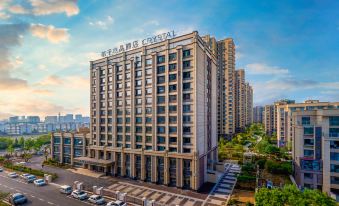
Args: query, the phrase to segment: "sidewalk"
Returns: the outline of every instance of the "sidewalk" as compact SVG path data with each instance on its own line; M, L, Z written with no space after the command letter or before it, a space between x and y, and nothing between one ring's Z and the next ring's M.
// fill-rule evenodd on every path
M81 168L78 168L74 169L66 169L69 171L76 174L79 174L95 178L99 178L105 175L104 173L95 172L93 171Z

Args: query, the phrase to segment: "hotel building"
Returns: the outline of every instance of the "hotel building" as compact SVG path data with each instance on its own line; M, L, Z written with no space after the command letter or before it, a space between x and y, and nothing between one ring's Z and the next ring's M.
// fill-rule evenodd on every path
M297 111L304 111L324 109L331 109L336 108L339 106L339 102L321 102L318 100L308 100L303 103L287 102L282 102L276 103L276 108L275 106L276 114L276 121L275 119L276 125L276 129L278 145L280 147L287 146L290 150L291 146L293 136L291 121L292 114Z
M321 190L329 195L334 194L339 194L339 108L331 109L303 110L294 111L291 116L292 134L292 154L294 165L294 176L296 181L299 186L309 188L317 189Z
M196 31L185 35L140 47L99 59L91 62L90 68L91 100L91 136L87 148L87 156L75 158L87 168L117 176L127 177L148 182L197 190L204 182L208 181L208 172L215 169L214 164L217 160L217 86L217 57Z

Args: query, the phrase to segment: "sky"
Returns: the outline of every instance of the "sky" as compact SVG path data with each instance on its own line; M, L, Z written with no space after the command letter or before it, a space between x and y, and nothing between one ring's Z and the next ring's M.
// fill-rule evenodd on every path
M218 39L229 37L234 39L236 46L236 68L245 68L247 81L254 87L254 105L269 104L277 100L287 98L301 102L307 99L318 99L322 101L339 101L339 0L286 0L282 1L260 0L210 0L206 1L190 0L169 0L165 1L133 0L0 0L0 119L15 115L36 115L40 116L73 113L89 114L89 61L99 58L100 52L120 44L144 38L166 31L175 30L178 35L198 30L200 35L210 34Z

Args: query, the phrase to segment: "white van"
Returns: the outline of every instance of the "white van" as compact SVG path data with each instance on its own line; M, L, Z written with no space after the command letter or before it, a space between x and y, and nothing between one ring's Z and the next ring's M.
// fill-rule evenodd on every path
M68 185L64 185L60 187L59 190L61 193L66 194L71 194L72 192L72 187Z

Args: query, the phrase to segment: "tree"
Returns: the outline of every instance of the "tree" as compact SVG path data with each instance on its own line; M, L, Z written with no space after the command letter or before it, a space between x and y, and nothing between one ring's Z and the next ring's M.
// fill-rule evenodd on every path
M14 150L14 148L12 144L10 144L9 146L8 144L7 150L6 148L7 153L11 155L12 157Z
M19 142L18 143L19 147L23 148L24 146L25 141L24 137L20 137Z
M292 185L287 185L282 188L276 188L272 189L262 188L257 191L255 195L255 201L257 206L305 206L309 205L326 206L336 206L336 201L329 197L324 193L317 190L313 190L305 189L304 192L300 191L296 186Z
M30 138L28 139L26 139L24 145L24 149L25 153L26 151L30 151L34 146L35 141L33 140L35 139Z
M25 153L21 155L21 158L24 159L25 162L27 162L32 158L32 154L26 153Z

